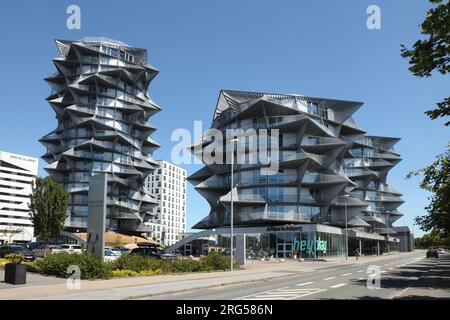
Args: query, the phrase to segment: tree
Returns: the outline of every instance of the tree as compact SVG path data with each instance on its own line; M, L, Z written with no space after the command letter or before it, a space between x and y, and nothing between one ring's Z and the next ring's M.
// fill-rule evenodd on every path
M450 239L443 237L441 234L433 232L432 233L426 234L421 237L416 239L417 246L421 248L436 247L449 247L450 243Z
M44 178L37 178L33 185L32 193L29 206L31 219L34 225L34 229L35 235L41 239L46 244L48 244L49 240L60 235L67 217L68 195L65 191L62 185L55 182L49 177Z
M426 19L421 25L422 30L421 32L427 39L419 40L413 45L413 49L409 50L403 45L401 45L402 57L409 59L409 70L415 75L419 77L430 77L435 70L444 75L450 72L450 0L446 4L441 0L430 0L431 3L437 5L428 11ZM450 207L450 143L448 149L444 154L439 155L434 163L427 167L417 171L407 174L407 179L420 174L424 175L420 187L433 193L430 199L430 204L424 208L428 211L428 215L420 217L416 217L415 222L425 231L442 232L443 236L449 237L450 233L450 219L449 215ZM437 104L437 108L429 110L425 113L432 119L450 116L450 96ZM446 121L445 126L450 125L450 121Z
M429 198L430 202L425 208L429 214L424 216L415 218L415 223L419 225L422 230L438 233L442 233L444 237L449 237L450 233L450 143L446 152L438 156L436 160L429 166L414 172L410 172L407 176L408 179L423 173L423 179L419 186L423 189L431 192L432 194Z
M439 5L427 11L427 16L425 20L421 25L421 33L428 37L423 40L419 40L413 45L413 49L409 50L402 44L401 47L402 57L409 59L409 70L415 75L419 77L430 77L435 69L444 75L450 71L450 1L445 4L442 0L430 0L431 3ZM426 111L426 114L432 119L450 116L450 97L446 97L442 102L437 103L437 108ZM450 120L445 123L446 126L450 125Z

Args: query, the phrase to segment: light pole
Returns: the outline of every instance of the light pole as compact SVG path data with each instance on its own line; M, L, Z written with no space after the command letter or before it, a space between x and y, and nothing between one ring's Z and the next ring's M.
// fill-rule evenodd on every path
M388 255L390 254L389 245L389 240L388 242L389 236L389 218L391 211L385 211L386 215L386 233L385 240L386 238L385 245L385 249Z
M348 250L348 230L347 219L348 221L347 214L347 202L344 202L345 210L345 234L346 252L346 260L348 260L349 253ZM346 194L341 197L348 198L350 198L350 195L348 194Z
M234 205L233 200L234 178L234 142L240 141L237 137L228 141L233 143L232 149L231 164L231 207L230 228L230 272L234 271L233 270L234 258L233 249L234 243L233 239L234 235Z

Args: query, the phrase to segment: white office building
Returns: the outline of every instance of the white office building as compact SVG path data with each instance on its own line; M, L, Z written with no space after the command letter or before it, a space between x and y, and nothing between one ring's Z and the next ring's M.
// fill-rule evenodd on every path
M146 181L146 186L157 199L159 205L153 209L154 218L150 220L147 224L152 230L151 236L154 240L167 245L171 245L177 242L177 236L186 231L186 179L187 171L167 161L158 161L160 167L153 174L149 175Z
M38 169L38 159L30 157L0 151L0 243L11 242L27 242L33 240L33 227L29 213L29 201L32 190L32 184L37 175Z

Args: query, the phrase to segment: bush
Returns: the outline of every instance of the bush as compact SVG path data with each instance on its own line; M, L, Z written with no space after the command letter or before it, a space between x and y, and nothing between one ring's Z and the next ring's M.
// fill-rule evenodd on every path
M230 258L229 256L225 256L219 253L210 253L210 254L206 256L201 258L202 268L204 271L223 270L228 270L230 267ZM234 261L234 268L236 269L238 268L238 264L236 258Z
M158 274L181 273L206 271L219 270L225 270L229 268L229 258L226 257L219 254L210 254L210 255L201 259L200 261L191 259L184 259L162 260L150 257L135 255L121 255L114 265L117 270L130 270L139 273L146 271L150 271L154 272L158 269Z
M114 265L115 269L122 270L131 270L137 272L152 270L161 269L162 263L165 261L154 258L137 255L122 255L115 261Z
M59 253L57 254L47 255L44 259L36 261L35 266L40 273L47 275L51 275L64 278L68 278L71 274L66 272L70 266L74 265L80 268L81 275L81 279L106 279L112 277L112 264L105 262L101 259L91 254L86 253L80 254Z
M4 269L5 266L8 262L9 264L9 261L3 258L0 258L0 268Z
M128 277L139 276L139 273L131 270L113 270L112 273L112 277Z
M23 262L24 258L25 257L21 254L17 254L11 253L12 254L7 254L5 255L6 261L7 259L9 263L19 264Z
M162 270L161 269L157 269L153 271L151 270L145 270L140 272L136 272L131 270L113 270L112 272L112 276L115 277L128 277L147 276L151 276L163 274Z

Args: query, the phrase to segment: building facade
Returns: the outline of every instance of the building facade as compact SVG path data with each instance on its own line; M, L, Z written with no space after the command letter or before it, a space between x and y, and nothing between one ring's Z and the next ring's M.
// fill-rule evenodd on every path
M32 192L32 185L38 173L38 159L30 157L0 151L0 243L7 242L20 242L24 243L33 240L33 225L30 219L30 212L29 208L30 196Z
M400 252L411 252L415 250L415 243L414 236L411 232L408 226L398 226L393 228L396 233L395 236L399 239L399 243L398 247Z
M160 146L149 136L157 129L147 121L151 116L160 111L160 107L148 96L149 85L159 71L147 63L147 53L145 49L134 48L122 42L105 38L85 38L78 41L55 40L61 56L53 60L57 72L44 80L52 87L52 92L47 101L56 113L57 128L39 140L47 149L42 158L49 164L44 168L54 180L64 184L65 189L69 194L69 217L66 223L68 230L85 229L87 224L89 180L91 176L100 173L107 173L108 179L107 204L107 224L109 229L125 232L142 234L150 231L145 223L151 216L152 209L157 203L144 184L146 177L154 171L158 164L152 157L152 152Z
M150 219L148 224L152 229L152 236L154 240L169 246L177 242L178 236L186 231L186 185L187 171L167 161L160 160L158 169L146 179L146 188L150 190L155 196L158 202L158 206L153 209L153 214L154 218Z
M192 152L206 163L204 156L214 154L215 158L224 158L222 163L208 161L207 165L192 175L188 179L211 206L210 214L193 227L199 229L223 228L231 224L231 199L233 195L234 228L243 228L254 235L262 229L269 228L263 235L259 234L256 238L272 239L271 244L264 240L266 254L279 257L308 256L316 257L327 253L339 258L347 247L341 242L348 238L348 251L350 255L354 253L379 254L395 248L398 242L391 224L403 215L396 210L403 202L400 193L388 185L387 176L390 169L402 159L393 146L399 139L386 137L370 136L355 124L351 116L364 104L359 102L292 95L221 90L211 126L214 139L207 135L191 147ZM301 251L303 241L313 244L323 240L328 248L321 250L294 253L296 248ZM297 232L289 229L276 232L273 227L286 226L298 226ZM231 162L236 163L233 167L234 179L231 192ZM272 161L262 161L261 154ZM221 133L222 138L217 138L217 132ZM238 159L245 155L244 161Z

